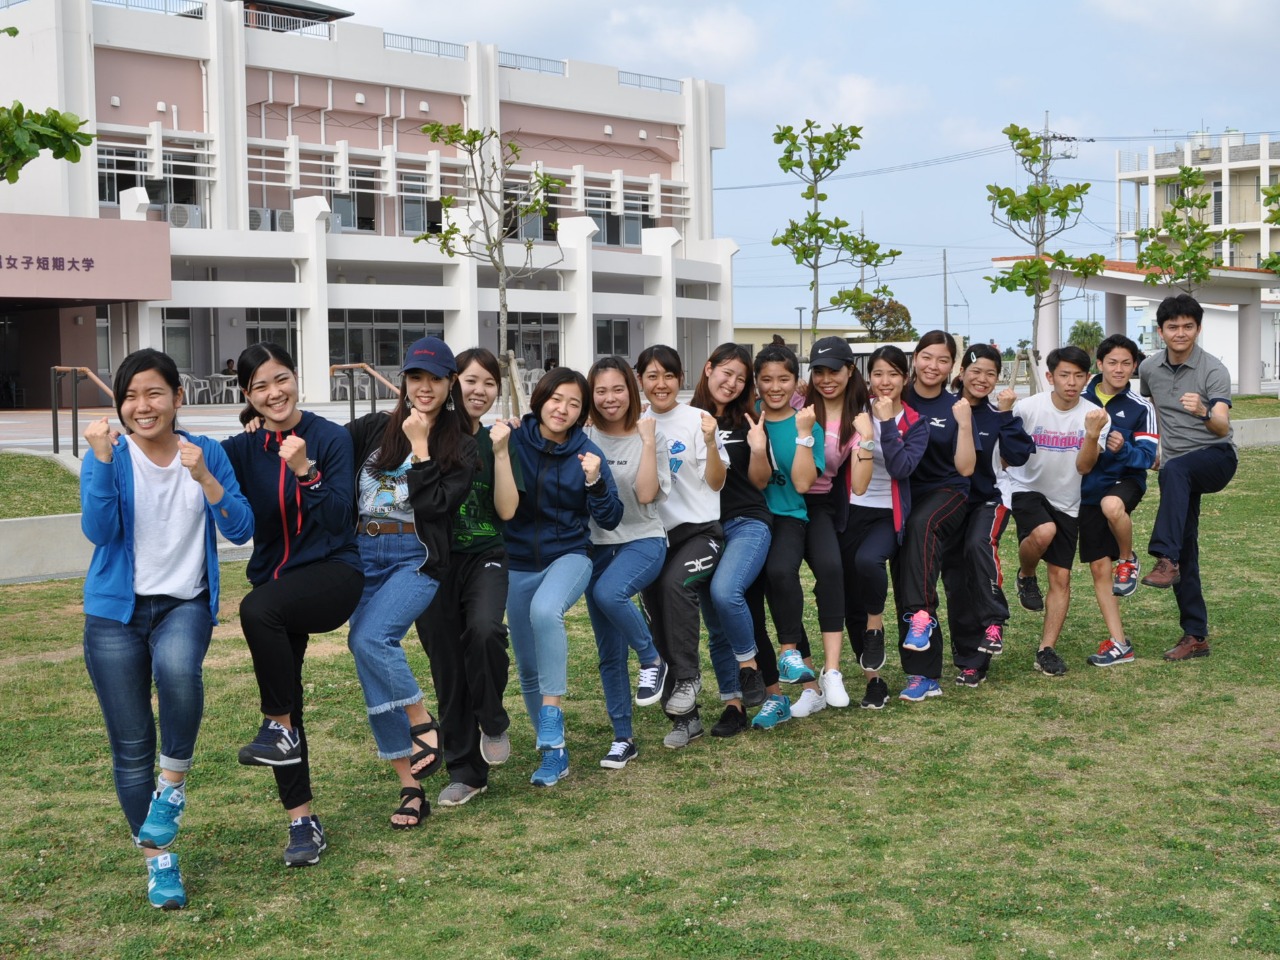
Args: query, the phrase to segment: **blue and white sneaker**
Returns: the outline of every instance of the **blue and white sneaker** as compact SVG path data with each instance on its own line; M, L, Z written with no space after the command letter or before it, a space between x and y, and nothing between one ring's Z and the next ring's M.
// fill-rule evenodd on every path
M564 727L564 715L561 708L551 705L544 705L539 709L536 742L536 750L551 750L563 748L565 736Z
M253 741L240 749L238 755L239 763L246 765L285 766L300 764L302 756L300 737L296 730L292 730L273 720L264 719L258 733Z
M807 666L798 650L791 649L783 652L778 659L779 678L781 682L791 684L800 684L816 681L816 676L813 670Z
M321 855L327 848L323 827L315 816L303 816L291 822L289 829L289 842L284 852L284 864L289 867L299 867L313 865L319 862Z
M768 730L791 719L791 705L787 696L779 695L770 695L760 710L752 720L751 724L754 729Z
M567 750L562 747L558 749L550 749L542 751L542 762L532 775L530 781L534 786L551 787L569 775L569 759Z
M940 685L936 680L912 674L908 679L908 685L901 692L898 698L912 702L920 702L927 698L941 696L942 692Z
M937 622L926 610L922 609L904 618L909 625L908 633L902 643L903 649L916 652L928 650L931 644L931 633Z
M166 910L183 909L187 903L187 898L179 868L178 855L171 853L165 853L147 859L148 881L148 901L154 907Z
M166 849L177 836L185 807L185 792L183 783L170 784L162 778L160 782L165 785L153 795L147 816L139 831L138 840L141 846L153 849Z

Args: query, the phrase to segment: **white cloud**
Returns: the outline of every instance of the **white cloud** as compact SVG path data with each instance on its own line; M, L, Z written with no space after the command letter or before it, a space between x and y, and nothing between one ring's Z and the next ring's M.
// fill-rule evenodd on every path
M917 112L929 98L924 89L914 85L885 83L867 75L837 72L821 61L778 60L767 66L759 66L742 76L733 78L729 90L729 110L736 115L782 123L797 123L807 118L827 124L836 123L863 125Z
M649 4L611 11L607 19L607 29L598 34L602 58L607 62L635 65L631 69L642 70L645 63L659 63L664 70L721 81L723 76L744 68L758 55L760 44L760 23L735 5L720 5L691 12L688 8L670 4Z

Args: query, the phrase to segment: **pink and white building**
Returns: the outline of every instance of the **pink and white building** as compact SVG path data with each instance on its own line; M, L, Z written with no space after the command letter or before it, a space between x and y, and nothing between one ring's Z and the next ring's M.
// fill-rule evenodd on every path
M599 354L635 355L648 343L671 343L695 370L712 346L732 337L732 241L713 236L712 151L724 146L724 87L698 79L666 79L583 62L544 59L480 44L407 36L347 21L347 12L301 0L0 0L0 24L19 28L18 39L0 39L0 98L39 107L54 105L87 118L98 139L77 166L44 158L29 165L16 185L0 184L0 406L21 387L28 407L48 403L50 365L83 365L108 375L125 352L147 345L166 350L197 377L219 370L249 343L270 339L287 345L299 360L305 399L330 399L330 364L360 361L397 368L405 345L425 333L440 333L458 350L478 343L498 351L496 275L470 258L451 258L412 238L440 224L442 196L469 203L463 161L420 132L431 121L498 130L522 146L520 173L536 165L566 183L546 220L519 224L519 235L536 240L535 257L553 266L509 291L509 346L537 369L549 358L584 370Z

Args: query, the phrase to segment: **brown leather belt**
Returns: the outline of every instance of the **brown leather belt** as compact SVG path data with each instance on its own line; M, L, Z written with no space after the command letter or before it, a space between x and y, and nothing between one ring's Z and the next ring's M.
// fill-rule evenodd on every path
M369 519L360 521L357 531L372 537L387 534L415 534L415 527L413 523L394 521L381 521Z

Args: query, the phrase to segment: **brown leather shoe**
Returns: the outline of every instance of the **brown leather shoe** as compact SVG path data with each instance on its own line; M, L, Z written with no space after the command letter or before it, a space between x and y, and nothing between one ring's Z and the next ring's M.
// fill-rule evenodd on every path
M1202 657L1208 657L1210 653L1210 648L1207 640L1190 635L1183 635L1174 647L1164 652L1163 657L1165 661L1182 661Z
M1161 557L1152 571L1146 576L1142 578L1141 583L1148 586L1162 589L1171 587L1180 582L1180 574L1179 565L1168 558Z

